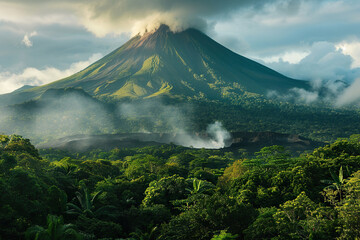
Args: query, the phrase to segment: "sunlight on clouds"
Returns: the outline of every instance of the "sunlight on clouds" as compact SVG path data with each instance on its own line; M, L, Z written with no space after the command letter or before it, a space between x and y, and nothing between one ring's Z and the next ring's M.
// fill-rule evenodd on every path
M77 10L81 6L75 2L74 3L57 1L47 1L43 0L33 1L6 1L0 0L0 21L1 21L19 24L24 27L39 25L49 25L53 24L64 25L79 25Z
M351 82L360 76L360 68L351 68L353 60L351 56L345 54L332 43L323 41L321 42L315 42L308 48L309 54L307 55L297 63L291 63L286 61L282 61L264 62L265 65L285 75L296 79L309 80L313 81L318 79L323 80L342 80L347 82Z
M67 69L63 70L51 67L48 67L44 69L30 68L26 68L23 72L18 74L14 74L9 72L0 72L0 94L8 93L17 89L25 85L29 85L36 86L46 84L59 79L67 77L73 74L82 70L92 63L96 61L103 56L100 54L94 54L87 60L74 63Z
M299 52L294 51L290 52L286 52L283 54L273 56L262 58L262 59L265 63L282 62L287 62L293 64L294 64L298 63L312 52L308 51L303 51Z
M358 41L354 42L343 42L337 45L336 44L336 48L341 50L344 54L349 55L353 58L354 61L353 62L351 66L353 68L359 68L360 66L360 42Z
M359 105L360 97L360 78L358 79L357 79L346 89L345 90L337 99L337 101L336 105L340 107L340 106L349 105L347 104L358 103Z

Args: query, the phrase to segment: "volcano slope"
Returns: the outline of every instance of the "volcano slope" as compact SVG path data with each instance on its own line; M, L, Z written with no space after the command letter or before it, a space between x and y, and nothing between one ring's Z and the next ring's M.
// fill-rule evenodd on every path
M1 103L19 103L39 96L48 89L53 88L79 87L95 97L108 97L114 99L130 98L135 99L144 99L162 96L180 99L195 99L220 100L230 95L241 96L245 94L259 94L263 95L272 90L284 92L292 88L307 88L307 83L303 81L290 79L262 65L231 51L213 40L198 30L190 29L176 33L172 32L166 25L162 25L154 32L146 33L142 36L135 36L122 46L80 72L61 80L43 86L21 90L0 97Z

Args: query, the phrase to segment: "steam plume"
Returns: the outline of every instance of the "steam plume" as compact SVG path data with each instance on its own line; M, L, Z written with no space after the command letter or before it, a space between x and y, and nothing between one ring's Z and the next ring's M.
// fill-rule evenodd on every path
M192 135L187 133L176 142L177 144L188 147L200 148L213 149L217 149L224 148L228 143L231 137L229 132L224 128L220 122L216 121L215 123L208 125L206 132L209 136L207 137L203 137Z
M224 128L220 122L216 122L208 126L205 134L195 135L194 130L196 127L189 116L192 115L192 108L188 105L167 105L158 100L154 100L140 103L131 103L121 104L119 107L119 115L124 121L128 120L132 121L132 127L137 127L138 131L147 133L152 132L161 132L159 133L167 132L176 134L173 140L173 143L188 147L200 148L217 149L222 148L228 145L231 138L230 133Z

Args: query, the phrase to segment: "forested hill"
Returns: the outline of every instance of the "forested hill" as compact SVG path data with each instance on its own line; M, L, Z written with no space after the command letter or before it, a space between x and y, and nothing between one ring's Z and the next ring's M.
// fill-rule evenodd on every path
M187 240L226 239L360 239L359 227L360 155L360 135L355 135L348 139L340 139L329 145L316 149L311 153L293 159L282 146L269 146L262 149L252 157L235 158L231 152L221 152L217 150L191 149L170 145L128 149L114 149L108 152L99 150L83 153L70 153L52 150L36 150L28 140L21 137L0 135L0 239L167 239Z

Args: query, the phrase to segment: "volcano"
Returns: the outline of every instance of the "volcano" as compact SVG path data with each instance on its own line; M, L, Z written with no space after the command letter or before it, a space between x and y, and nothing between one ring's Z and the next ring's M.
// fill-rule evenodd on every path
M191 29L174 33L165 25L161 25L156 31L146 33L142 36L138 35L132 38L122 46L78 73L61 80L56 81L49 84L37 87L21 89L10 94L0 96L0 102L7 102L18 103L38 97L47 90L53 88L60 88L77 87L81 88L89 94L96 97L107 97L115 99L123 99L127 98L138 99L154 98L160 96L167 96L172 98L189 99L199 99L220 100L232 96L239 97L250 94L266 95L267 91L274 90L284 92L292 88L307 88L307 82L289 78L256 62L235 53L213 40L203 33L195 29Z

